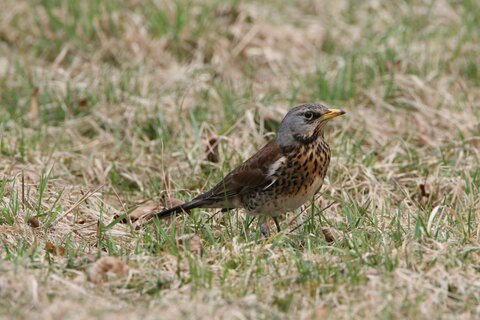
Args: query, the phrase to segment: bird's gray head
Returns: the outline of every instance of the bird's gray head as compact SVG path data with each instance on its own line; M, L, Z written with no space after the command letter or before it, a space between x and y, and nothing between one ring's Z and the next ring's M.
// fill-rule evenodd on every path
M321 104L302 104L291 109L283 119L277 134L277 141L281 147L285 147L311 143L322 137L324 128L328 120L341 115L345 113L345 111L337 109L330 109Z

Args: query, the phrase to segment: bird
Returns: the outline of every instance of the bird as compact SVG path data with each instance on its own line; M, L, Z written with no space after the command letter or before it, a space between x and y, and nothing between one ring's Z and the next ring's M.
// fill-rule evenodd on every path
M344 110L330 108L320 103L311 103L296 106L289 110L281 122L275 138L269 142L256 153L229 173L219 182L208 191L199 195L192 200L154 214L158 218L163 219L180 212L186 212L195 208L214 208L229 209L244 208L249 215L272 217L279 232L280 228L277 218L284 213L295 210L311 199L321 188L329 166L331 155L330 147L324 137L324 128L330 120L346 113Z

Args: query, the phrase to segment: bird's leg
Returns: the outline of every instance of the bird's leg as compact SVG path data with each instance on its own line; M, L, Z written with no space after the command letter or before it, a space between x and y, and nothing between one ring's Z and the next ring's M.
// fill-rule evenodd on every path
M265 217L263 222L260 227L262 235L267 238L270 236L270 227L268 222L268 218ZM277 232L280 233L281 231L280 223L279 222L277 217L272 217L277 229Z
M263 218L263 222L260 226L260 230L262 234L265 238L268 238L270 235L270 230L268 222L268 219L264 218ZM260 223L260 218L259 221Z
M272 217L275 223L277 230L278 234L279 233L281 232L281 228L278 220L278 217Z

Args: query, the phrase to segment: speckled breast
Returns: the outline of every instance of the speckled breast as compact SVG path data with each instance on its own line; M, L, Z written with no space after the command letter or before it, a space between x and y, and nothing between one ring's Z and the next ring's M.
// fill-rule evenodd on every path
M330 160L330 150L328 145L325 141L321 140L320 141L305 145L285 155L286 158L284 162L273 175L275 182L266 189L246 195L242 200L244 206L249 213L254 214L264 214L276 216L292 210L296 209L309 200L320 190L327 171Z

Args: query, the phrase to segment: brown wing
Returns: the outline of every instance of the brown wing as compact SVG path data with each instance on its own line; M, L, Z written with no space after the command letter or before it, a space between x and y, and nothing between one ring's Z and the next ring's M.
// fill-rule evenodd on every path
M268 175L271 165L284 155L281 149L275 141L272 141L267 144L254 155L227 175L223 180L216 185L209 191L197 197L196 199L219 201L238 196L251 191L254 189L265 187L272 182Z

